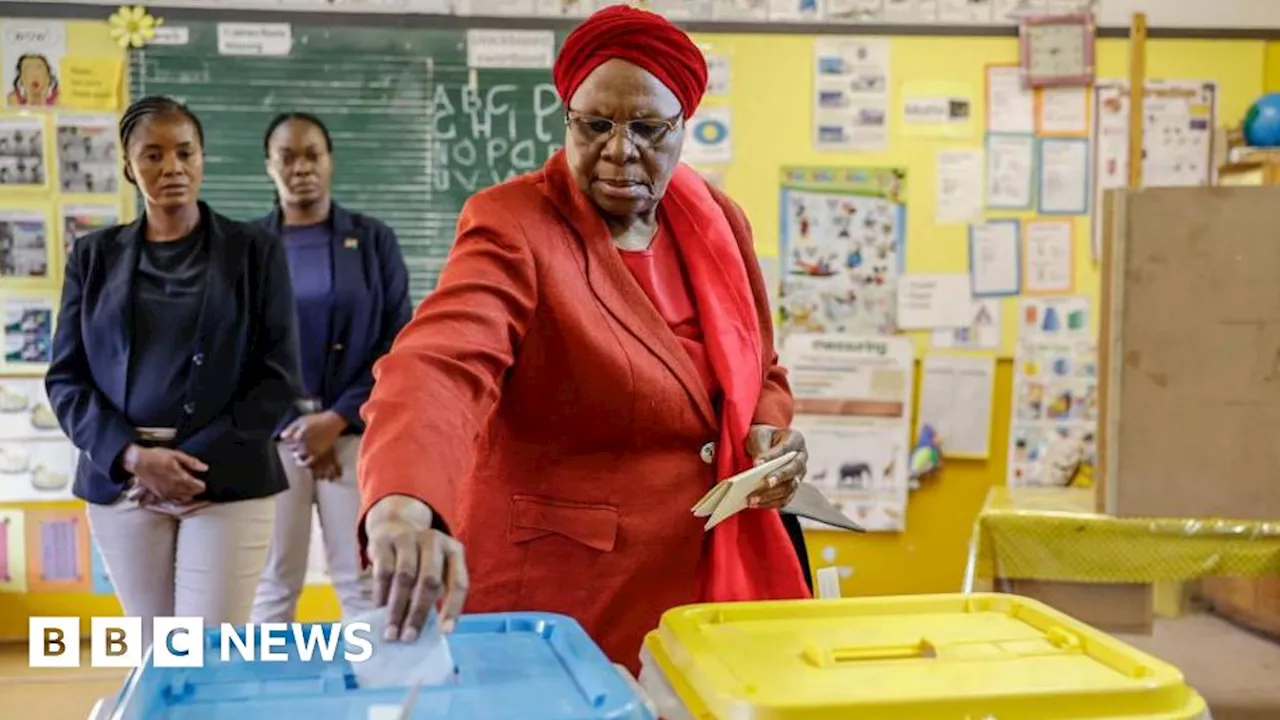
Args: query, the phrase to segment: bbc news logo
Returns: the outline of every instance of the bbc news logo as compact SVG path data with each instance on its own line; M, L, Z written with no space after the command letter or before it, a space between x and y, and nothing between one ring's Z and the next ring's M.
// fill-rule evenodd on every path
M372 653L372 631L369 623L352 623L307 624L299 623L221 624L217 649L221 663L231 662L237 655L243 661L288 662L293 656L307 662L317 656L328 663L340 656L352 663L367 661ZM91 619L90 643L90 667L137 668L143 665L145 653L142 617L95 617ZM206 661L206 631L204 619L199 617L155 617L152 625L153 665L162 668L202 668ZM30 617L29 622L29 666L35 668L76 668L81 666L82 643L79 617Z

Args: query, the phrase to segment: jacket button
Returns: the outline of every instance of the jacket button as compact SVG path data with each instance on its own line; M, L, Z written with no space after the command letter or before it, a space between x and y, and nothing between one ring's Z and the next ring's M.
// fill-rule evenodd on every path
M192 357L192 361L195 365L199 366L203 364L205 357L203 353L197 353Z
M715 444L712 442L708 442L702 446L700 454L702 461L710 466L713 462L715 457Z
M195 410L195 404L191 402L186 402L182 407L184 414L189 415L194 414Z

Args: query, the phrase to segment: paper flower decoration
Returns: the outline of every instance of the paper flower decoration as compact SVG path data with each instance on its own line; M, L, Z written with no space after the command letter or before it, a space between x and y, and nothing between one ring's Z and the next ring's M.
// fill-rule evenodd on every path
M139 5L134 7L123 6L108 19L111 37L123 48L140 48L155 36L157 27L164 22L149 14L143 6Z

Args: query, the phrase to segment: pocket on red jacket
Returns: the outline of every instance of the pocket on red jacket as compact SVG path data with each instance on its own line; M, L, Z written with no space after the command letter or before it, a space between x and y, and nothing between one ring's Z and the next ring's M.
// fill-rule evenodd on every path
M507 538L515 543L522 543L546 537L553 534L564 537L601 552L612 552L616 545L619 522L618 508L613 505L580 503L526 495L517 495L511 497L511 510Z

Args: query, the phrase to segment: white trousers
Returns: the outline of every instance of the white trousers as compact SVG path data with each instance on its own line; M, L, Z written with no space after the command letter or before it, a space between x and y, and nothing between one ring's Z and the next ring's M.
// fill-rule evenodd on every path
M297 604L306 580L312 535L313 508L319 519L328 572L345 616L349 617L373 609L371 571L360 569L357 538L360 498L356 480L356 468L359 452L359 436L341 436L334 447L343 473L338 480L316 480L306 468L297 466L289 451L283 447L278 448L289 482L289 489L276 496L276 520L270 551L253 606L252 618L254 622L290 622L295 619Z
M182 517L138 506L134 501L123 498L109 506L89 504L87 513L91 531L125 615L142 617L145 648L151 645L154 616L201 616L209 627L223 622L241 624L249 621L255 591L267 557L275 514L273 498L210 504Z

